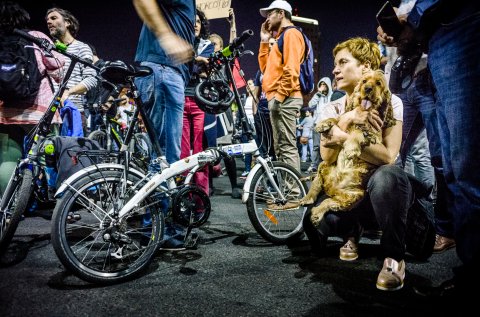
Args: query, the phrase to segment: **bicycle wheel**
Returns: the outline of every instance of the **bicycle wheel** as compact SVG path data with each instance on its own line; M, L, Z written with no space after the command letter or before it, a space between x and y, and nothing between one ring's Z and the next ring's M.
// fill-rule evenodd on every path
M71 185L57 202L53 217L53 223L51 235L53 248L64 266L80 278L89 282L105 284L117 283L132 279L146 270L163 236L164 223L163 214L156 209L158 201L151 196L144 200L128 214L119 219L117 212L137 190L135 186L141 179L137 176L129 173L126 180L123 176L123 171L105 169L88 175ZM127 190L121 190L124 185Z
M172 214L175 221L184 226L199 227L207 221L210 215L211 209L210 199L204 191L195 185L190 185L184 187L176 193L172 201Z
M24 212L27 206L31 196L33 188L33 178L32 171L28 169L24 169L19 176L15 176L13 175L8 184L3 197L4 205L0 210L0 255L6 251L12 239Z
M94 130L96 131L92 131L88 136L88 139L94 140L98 142L102 149L107 149L107 135L104 131L98 130Z
M273 166L273 176L280 191L286 199L281 199L280 193L275 191L268 177L268 172L263 168L259 169L253 177L251 185L249 190L250 194L246 204L249 218L254 228L264 239L275 244L283 244L301 237L303 233L302 220L307 207L299 206L301 207L288 208L288 204L297 201L306 195L307 187L305 183L301 180L301 176L299 172L288 164L281 162L272 162Z

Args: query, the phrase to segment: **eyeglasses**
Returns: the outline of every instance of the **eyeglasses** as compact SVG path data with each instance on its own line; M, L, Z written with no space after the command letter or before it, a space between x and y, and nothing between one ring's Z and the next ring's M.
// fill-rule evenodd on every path
M276 10L271 10L273 11L268 12L267 17L268 19L273 13L277 13L280 11Z

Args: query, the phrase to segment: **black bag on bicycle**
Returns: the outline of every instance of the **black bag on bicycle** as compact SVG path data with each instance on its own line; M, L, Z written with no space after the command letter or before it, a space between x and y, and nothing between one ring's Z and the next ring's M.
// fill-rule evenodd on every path
M35 50L32 43L16 35L8 35L0 39L0 99L4 101L6 105L14 105L19 103L29 103L34 101L38 93L42 77L39 71L35 55ZM24 46L32 46L30 48Z
M78 171L95 163L99 163L99 156L83 156L77 157L76 153L81 151L90 150L100 150L101 148L97 141L81 137L62 137L58 136L51 138L54 148L54 164L57 170L58 175L56 181L56 187L58 188L64 180Z

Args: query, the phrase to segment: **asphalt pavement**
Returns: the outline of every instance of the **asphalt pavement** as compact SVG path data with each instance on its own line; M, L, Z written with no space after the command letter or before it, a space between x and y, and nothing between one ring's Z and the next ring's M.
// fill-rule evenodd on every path
M375 282L382 265L378 237L364 237L360 243L360 259L350 262L339 261L338 252L342 242L338 239L330 239L327 256L321 258L311 257L306 239L292 246L275 246L265 241L255 232L248 218L245 205L238 199L232 199L230 186L227 176L214 178L215 194L211 197L212 213L208 222L198 230L199 242L197 249L178 252L159 251L146 274L132 281L111 286L101 286L84 282L66 271L56 256L50 241L50 221L46 219L51 211L42 211L39 216L27 218L21 222L8 253L2 261L0 269L0 316L365 316L436 316L447 315L447 310L440 309L438 303L429 302L415 295L412 288L417 285L437 285L444 280L451 277L451 268L459 263L454 249L433 256L425 262L406 257L407 269L404 288L393 293L376 290ZM239 176L243 169L242 161L237 159Z

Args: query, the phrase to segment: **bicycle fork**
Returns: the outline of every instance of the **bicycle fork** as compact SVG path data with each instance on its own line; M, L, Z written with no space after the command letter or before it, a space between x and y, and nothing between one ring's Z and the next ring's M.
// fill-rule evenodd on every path
M269 165L270 161L265 159L259 155L256 159L256 163L248 175L244 185L243 190L242 203L246 203L249 197L250 193L250 189L253 178L256 174L258 170L262 168L265 169L269 181L270 181L271 185L275 191L279 194L279 198L282 200L286 199L283 193L279 188L278 184L280 184L280 180L275 180L275 176L280 177L279 175L275 175L274 171Z

